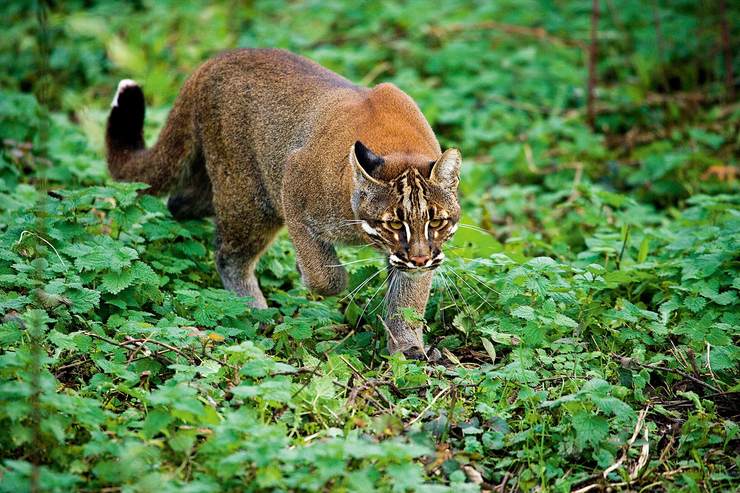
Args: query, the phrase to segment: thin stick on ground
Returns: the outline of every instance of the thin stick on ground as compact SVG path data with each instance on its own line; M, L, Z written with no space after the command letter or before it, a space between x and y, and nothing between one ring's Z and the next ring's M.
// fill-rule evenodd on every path
M418 415L408 423L405 426L406 429L410 428L412 425L422 418L425 413L445 394L449 391L451 387L446 387L440 391Z
M697 384L710 389L716 393L723 394L722 390L690 374L678 369L663 367L664 366L644 364L636 361L634 359L618 355L619 354L612 353L612 357L619 360L622 365L626 367L630 365L634 365L648 369L652 369L677 374L692 381Z
M636 440L640 432L645 425L644 421L648 411L647 407L641 411L640 410L633 434L624 448L621 457L614 463L603 471L602 477L606 479L611 472L619 468L623 464L627 457L629 450Z
M391 410L393 410L395 406L384 394L377 389L377 381L372 381L368 379L351 364L344 356L340 355L339 357L352 371L355 375L361 379L368 388L372 388L375 393L386 403Z

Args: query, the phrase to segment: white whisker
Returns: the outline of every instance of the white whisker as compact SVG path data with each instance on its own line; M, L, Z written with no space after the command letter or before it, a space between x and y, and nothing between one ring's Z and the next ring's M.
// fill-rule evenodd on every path
M461 276L453 269L449 270L456 276L484 302L486 304L490 307L495 309L485 297L484 297L474 288Z
M468 275L472 277L476 280L486 288L498 295L500 295L500 292L496 290L489 286L488 281L465 269L464 270L463 268L462 273Z
M451 280L449 280L447 276L440 270L439 272L440 276L444 283L445 289L453 304L458 312L462 311L459 306L450 287Z
M348 304L353 301L356 294L366 285L382 272L382 270L378 270L378 271L367 279L363 281L360 285L347 295L338 301L341 302L347 298L351 296L351 298Z
M362 259L351 261L345 263L333 264L327 264L323 266L327 267L342 267L359 263L374 261L379 260L376 258L365 258L367 259Z
M388 284L392 276L392 272L378 288L367 302L360 315L357 321L358 326L365 312L379 292L386 284ZM371 315L372 313L367 314Z
M466 308L468 312L472 311L472 310L469 304L465 301L465 297L462 294L462 293L457 286L456 283L452 282L452 279L448 279L454 288L457 292L460 298L461 303L463 303L463 308L465 309ZM444 267L447 269L450 269L450 265ZM453 274L458 275L452 270L450 270Z
M388 315L388 304L390 300L390 296L394 293L399 281L398 270L392 266L390 266L390 271L389 279L388 288L384 296L383 303L378 306L382 306L385 311L385 314ZM374 308L369 315L371 315L376 311L378 307Z
M485 234L495 238L495 236L490 232L480 227L470 224L458 223L459 226L465 228Z

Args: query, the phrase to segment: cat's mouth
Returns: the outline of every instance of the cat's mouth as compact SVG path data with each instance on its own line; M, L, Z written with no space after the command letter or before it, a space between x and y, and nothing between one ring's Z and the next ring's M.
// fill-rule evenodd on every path
M409 273L419 273L433 270L440 266L444 260L445 256L442 251L438 251L434 256L414 257L407 257L394 253L388 256L389 265L397 269Z

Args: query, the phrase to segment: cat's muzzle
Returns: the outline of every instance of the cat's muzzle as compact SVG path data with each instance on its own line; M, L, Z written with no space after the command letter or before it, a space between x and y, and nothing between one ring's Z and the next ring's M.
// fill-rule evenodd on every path
M410 273L430 271L435 269L441 265L444 260L445 256L443 252L439 251L437 254L431 257L414 257L408 258L402 257L397 254L392 254L388 256L388 261L391 266L399 270Z

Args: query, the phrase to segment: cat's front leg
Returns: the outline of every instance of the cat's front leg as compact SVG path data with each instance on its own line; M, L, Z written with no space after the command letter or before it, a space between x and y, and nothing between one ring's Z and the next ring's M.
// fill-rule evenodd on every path
M338 294L346 288L348 281L348 276L345 268L341 266L334 247L329 243L322 240L307 227L298 220L292 221L288 220L286 223L296 251L298 267L304 284L307 288L316 293L327 296Z
M422 322L415 323L406 321L402 314L403 308L411 308L423 318L431 287L433 275L432 271L412 273L391 269L387 299L387 314L384 321L388 332L388 349L390 353L402 352L408 356L417 357L426 355L423 343Z

